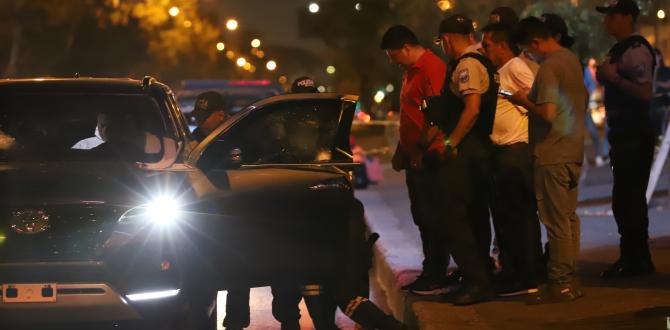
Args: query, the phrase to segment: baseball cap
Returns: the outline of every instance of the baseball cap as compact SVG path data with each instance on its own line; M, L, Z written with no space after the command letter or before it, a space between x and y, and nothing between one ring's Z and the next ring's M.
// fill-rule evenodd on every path
M315 84L314 80L306 76L298 78L292 83L291 88L291 93L317 93L318 91L315 85Z
M575 43L575 39L568 34L568 27L563 18L558 15L550 13L545 13L541 15L541 19L552 35L560 34L559 44L566 48L570 48Z
M474 32L474 28L473 21L465 16L457 14L450 16L446 18L440 23L439 30L439 34L449 33L453 33L466 35Z
M225 101L223 97L220 93L213 91L208 91L198 95L195 102L194 109L191 114L195 118L197 123L200 123L204 121L213 113L217 111L226 111L227 109Z
M597 6L596 9L598 12L606 14L614 13L618 13L626 15L631 15L636 18L640 12L637 2L633 0L614 0L609 2L609 6Z
M518 24L519 20L518 16L514 10L510 7L497 7L489 14L488 23L491 24L502 24L506 25L510 27L514 27Z

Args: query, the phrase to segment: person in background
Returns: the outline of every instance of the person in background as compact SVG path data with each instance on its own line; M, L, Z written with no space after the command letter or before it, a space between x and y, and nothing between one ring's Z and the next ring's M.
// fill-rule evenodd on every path
M488 24L496 24L498 23L506 25L513 31L517 29L519 21L518 15L513 8L509 7L498 7L493 9L489 15ZM536 75L539 68L539 64L536 58L525 49L519 51L520 52L518 56L529 68L534 75Z
M654 89L654 96L652 104L652 121L654 124L654 130L656 135L661 139L666 132L666 126L668 122L668 115L670 111L670 67L665 65L664 58L662 54L658 48L655 49L656 61L656 69Z
M593 120L592 114L598 107L598 101L602 96L602 88L596 78L596 61L594 58L590 58L587 62L587 64L584 69L584 82L589 94L589 104L585 118L585 126L591 137L595 152L595 166L600 167L608 163L609 143L608 144L607 133L608 130L606 122L604 124L605 136L601 138L598 129Z
M229 117L230 110L221 94L214 91L208 91L198 95L195 102L194 109L191 114L196 120L198 126L192 133L193 138L200 143L204 139Z

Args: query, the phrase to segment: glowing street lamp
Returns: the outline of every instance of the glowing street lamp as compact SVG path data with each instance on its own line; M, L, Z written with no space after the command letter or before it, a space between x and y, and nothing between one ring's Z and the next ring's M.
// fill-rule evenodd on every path
M331 75L335 73L336 72L336 68L333 66L331 65L326 68L326 72Z
M217 50L221 52L222 51L225 49L225 44L222 42L218 42L216 45Z
M380 103L384 100L385 96L385 94L382 90L378 91L377 92L374 96L374 100L376 103Z
M236 64L240 67L244 67L247 62L245 58L243 57L239 57L236 62Z
M666 14L664 10L663 9L659 9L657 12L657 18L660 20L662 20L666 18Z
M261 43L262 42L258 39L254 39L251 41L251 45L253 48L257 48L260 47Z
M452 8L452 4L450 0L440 0L436 2L438 7L442 12L445 12Z
M238 28L238 24L237 20L233 19L229 19L226 23L226 28L231 31L234 31Z
M314 14L319 12L320 11L320 7L317 3L313 2L311 2L308 7L309 12Z
M275 61L271 60L266 63L266 68L270 71L274 71L277 67L277 63Z
M168 12L170 16L175 17L180 14L180 9L178 7L174 6L170 8Z

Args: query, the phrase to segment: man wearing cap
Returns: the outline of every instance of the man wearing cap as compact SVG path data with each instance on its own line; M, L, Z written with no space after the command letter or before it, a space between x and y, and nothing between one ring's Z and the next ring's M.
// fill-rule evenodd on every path
M577 264L580 245L580 219L576 213L578 189L584 146L584 118L587 101L587 94L583 81L582 68L579 59L569 50L561 46L544 23L536 17L530 17L520 21L517 39L521 45L543 60L531 90L521 90L510 97L510 101L529 110L529 142L533 151L534 171L534 185L539 217L546 228L549 243L548 286L538 294L532 297L532 303L543 303L572 301L582 296L577 274Z
M528 142L528 111L523 107L513 104L501 94L497 102L496 112L491 139L494 145L493 152L493 189L491 199L496 240L500 249L500 258L502 270L496 278L496 293L501 296L512 296L537 292L538 281L537 264L541 259L541 236L532 178L532 155ZM518 47L512 42L513 30L508 26L500 23L488 24L484 29L482 45L486 55L498 69L501 90L515 93L520 90L530 89L534 80L534 74L520 57Z
M197 96L192 114L195 118L198 126L192 133L194 139L199 142L203 140L228 117L228 110L224 98L220 93L213 91L209 91L200 94Z
M446 67L442 60L429 50L420 45L416 36L408 27L397 25L388 29L382 39L381 47L386 53L391 63L399 65L404 71L400 100L401 107L400 120L400 140L393 158L393 168L398 171L406 170L406 180L411 206L412 217L420 232L424 256L422 272L416 281L402 287L420 295L435 295L447 293L447 287L444 282L449 258L444 243L437 234L440 209L440 201L435 197L443 195L436 180L438 168L438 160L443 148L442 137L438 135L438 130L427 126L421 108L423 101L429 97L439 95L446 72Z
M440 43L446 55L452 62L448 70L438 107L428 107L427 118L431 124L436 124L445 135L445 158L441 166L440 179L444 193L442 197L444 227L441 231L455 260L463 274L462 286L454 301L455 305L467 305L489 300L492 296L491 282L492 270L489 254L491 239L488 205L489 169L491 144L489 136L492 131L497 99L498 83L496 70L492 63L478 51L477 44L474 38L474 28L472 20L462 15L452 15L442 21L439 27L439 37L435 40Z
M488 24L500 24L507 25L512 31L516 30L519 20L518 16L512 7L496 7L489 15ZM521 50L518 56L529 68L534 75L537 74L539 67L538 61L531 56L528 51L524 49L525 50Z
M620 236L620 256L617 262L601 274L603 279L610 279L654 273L655 269L651 259L648 243L648 219L646 193L653 157L655 140L649 115L652 96L653 77L655 62L653 50L648 41L638 34L634 33L635 23L640 11L635 0L620 0L611 2L609 6L596 8L598 12L605 14L604 23L609 35L615 37L617 42L611 49L597 72L597 78L605 88L605 105L609 127L610 155L614 180L612 196L612 207Z

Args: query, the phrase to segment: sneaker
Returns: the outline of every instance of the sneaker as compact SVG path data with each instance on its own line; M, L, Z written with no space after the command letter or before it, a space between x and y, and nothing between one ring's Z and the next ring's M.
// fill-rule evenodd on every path
M546 288L530 295L527 304L531 305L550 304L556 303L571 302L583 297L583 292L579 289L574 288L573 286L567 285L549 284Z
M412 293L417 295L428 296L444 295L449 293L452 291L450 286L446 285L443 281L432 279L426 279L415 284L409 291Z
M502 297L511 297L524 295L535 294L539 292L537 285L528 285L517 281L513 282L501 283L495 287L495 291L497 296Z
M491 300L495 297L493 293L490 289L486 289L479 287L474 286L462 289L460 293L454 298L453 304L457 306L464 306L476 304Z

